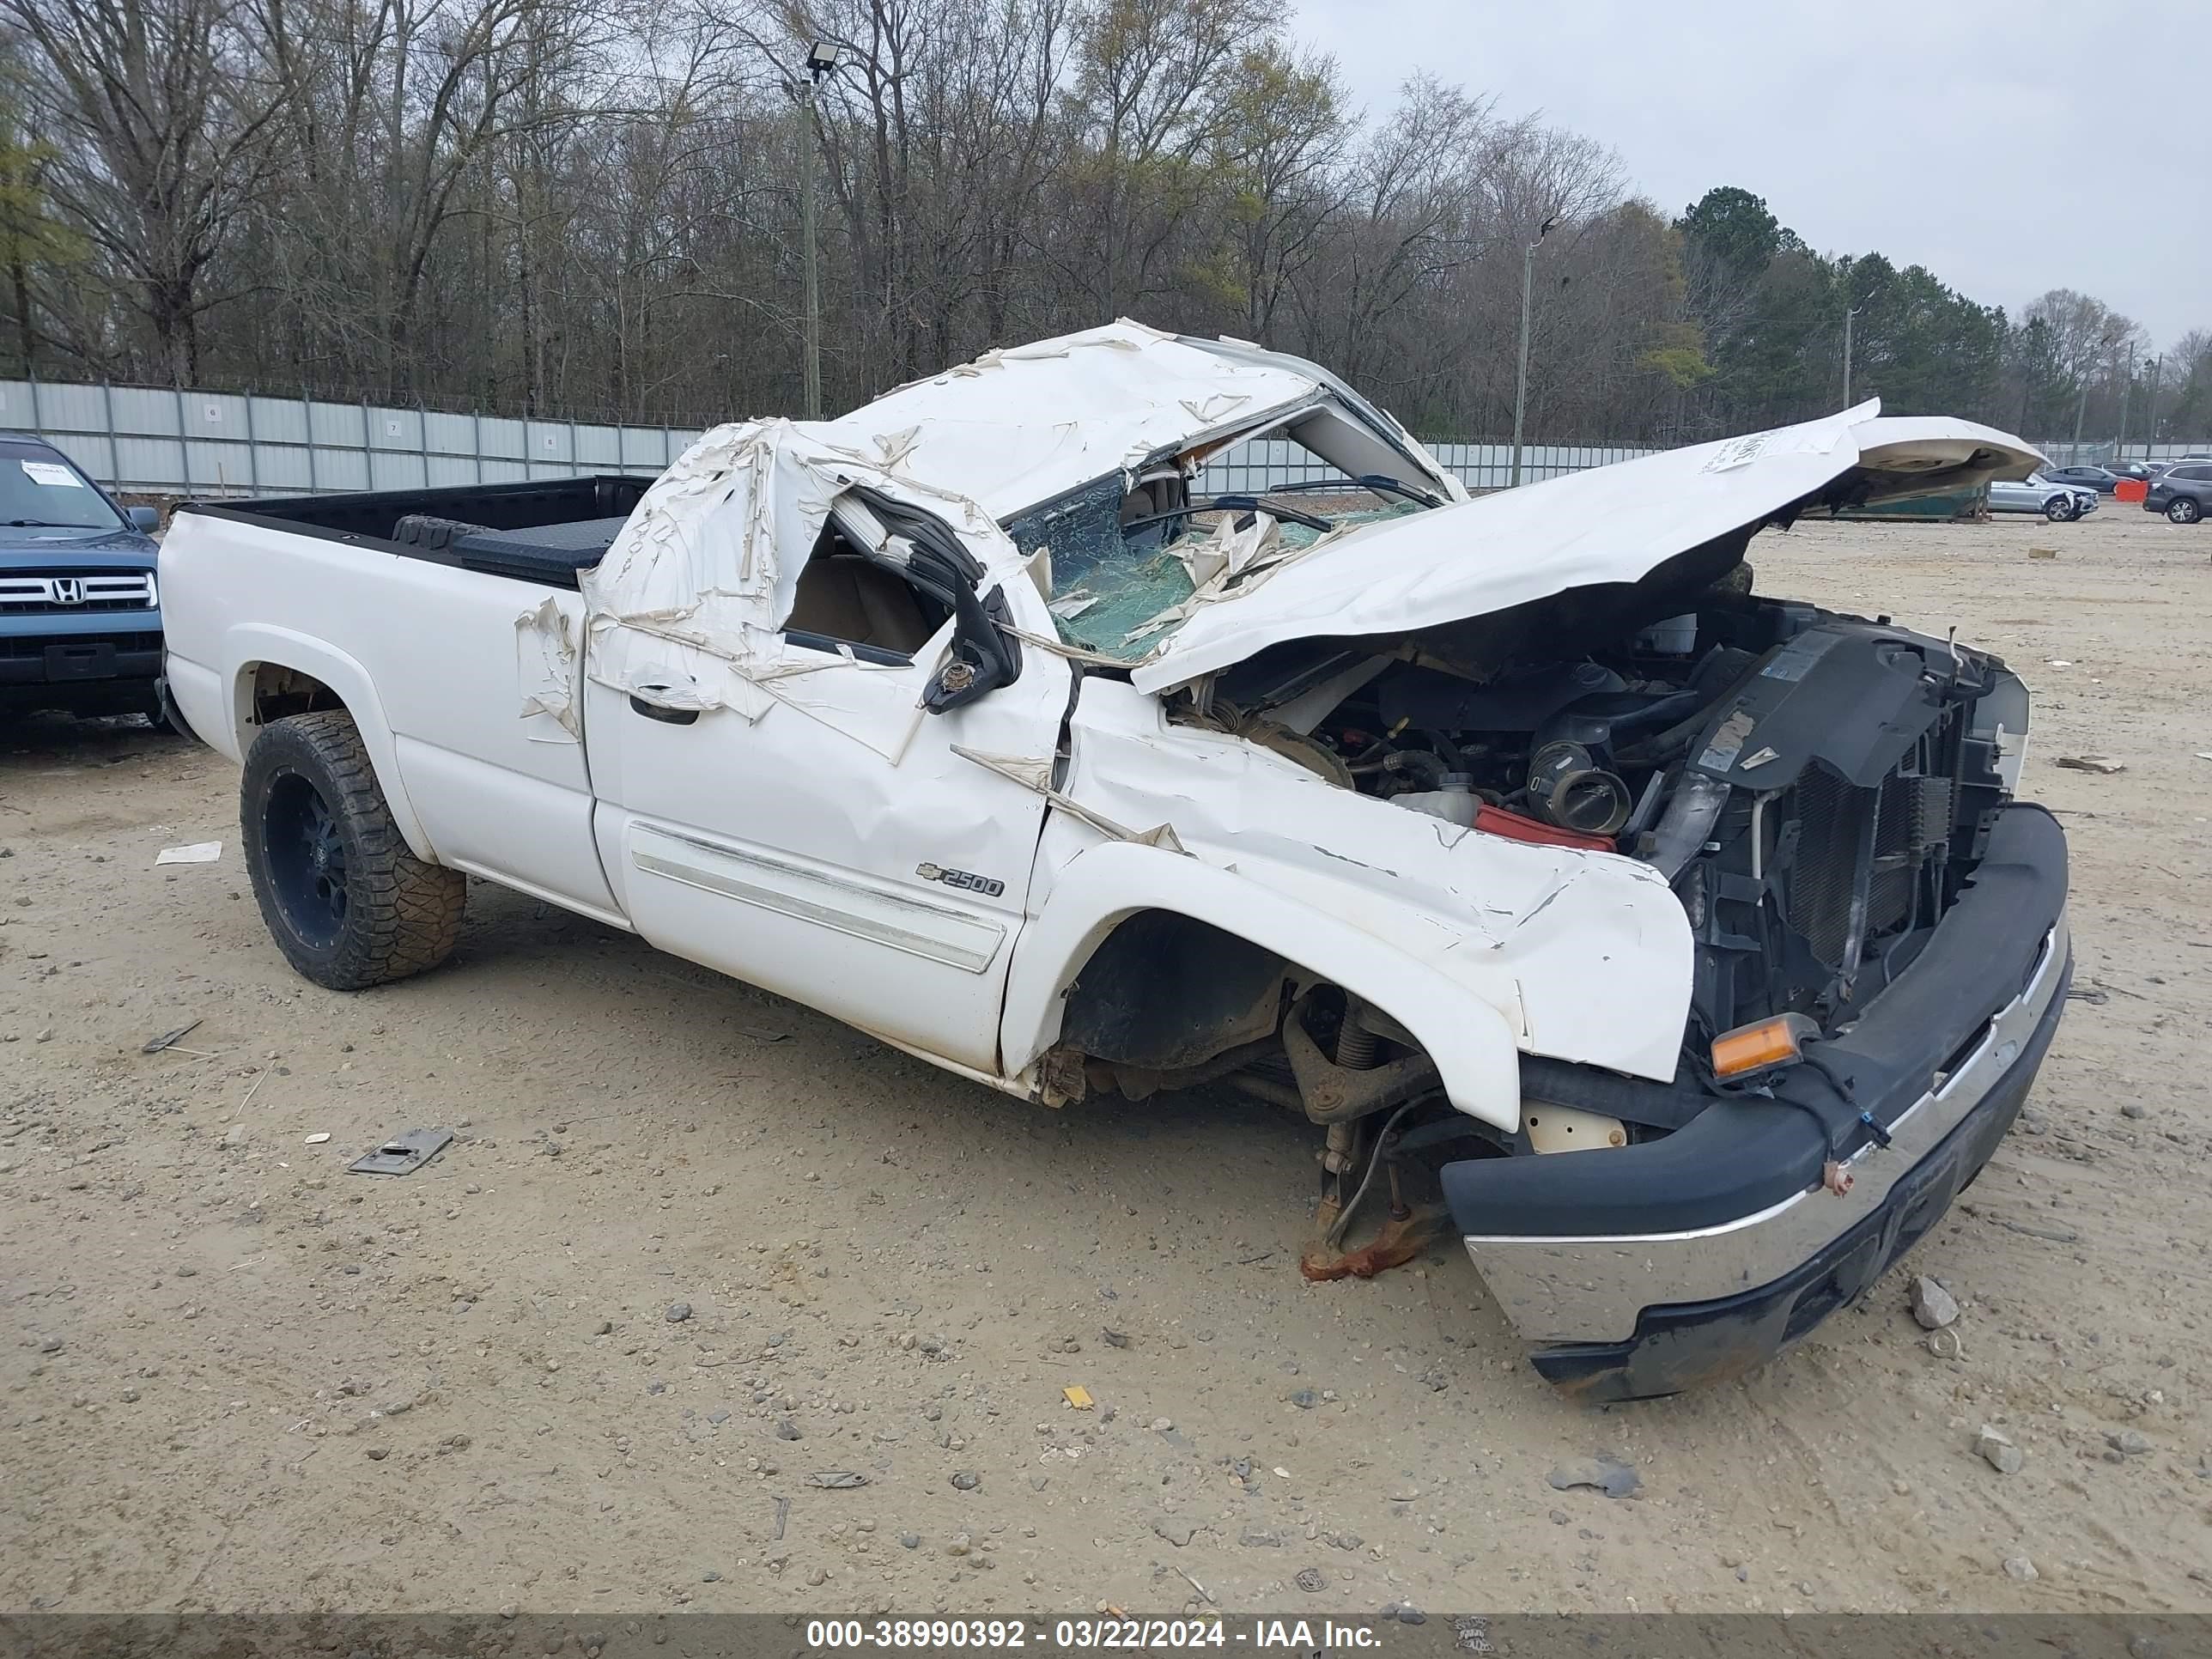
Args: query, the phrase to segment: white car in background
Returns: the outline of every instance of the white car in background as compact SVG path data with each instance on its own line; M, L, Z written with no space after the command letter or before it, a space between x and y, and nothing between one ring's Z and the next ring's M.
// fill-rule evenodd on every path
M2051 522L2070 522L2098 509L2099 499L2095 489L2050 479L2039 471L2023 481L1993 480L1989 486L1988 503L1990 513L2039 513Z

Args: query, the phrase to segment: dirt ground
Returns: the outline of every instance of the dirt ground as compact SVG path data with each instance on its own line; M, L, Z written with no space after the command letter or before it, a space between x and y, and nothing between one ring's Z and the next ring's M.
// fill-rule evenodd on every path
M1931 1355L1906 1309L1906 1270L1746 1382L1606 1412L1566 1403L1534 1375L1455 1248L1369 1283L1299 1280L1316 1133L1271 1109L1211 1092L1045 1111L937 1073L821 1018L497 888L476 886L458 958L426 978L353 997L294 977L264 933L237 855L234 772L210 752L131 725L33 721L0 741L0 1609L450 1610L1174 1611L1205 1588L1222 1607L1365 1614L1396 1601L1438 1610L2212 1610L2212 1210L2202 1031L2212 1010L2212 534L2112 506L2084 525L1811 526L1754 544L1761 589L1960 632L2020 665L2039 696L2027 791L2063 811L2073 841L2077 995L2025 1115L1978 1185L1908 1260L1958 1294L1961 1356ZM436 1163L402 1180L342 1172L380 1133L426 1122L465 1126ZM1622 1501L1547 1485L1555 1466L1601 1452L1632 1463L1643 1490ZM1970 1449L1985 1421L2025 1449L2025 1468L2002 1475ZM220 862L155 868L162 846L221 838ZM2124 763L2115 777L2059 769L2062 755ZM149 1057L142 1042L191 1020L180 1045Z

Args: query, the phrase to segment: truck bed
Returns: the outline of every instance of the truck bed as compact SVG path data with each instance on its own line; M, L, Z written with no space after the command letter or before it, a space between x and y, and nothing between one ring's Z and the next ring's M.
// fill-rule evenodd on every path
M579 586L579 573L599 562L653 478L629 475L599 475L569 479L270 499L241 505L191 503L191 513L313 535L345 544L532 583L574 590Z

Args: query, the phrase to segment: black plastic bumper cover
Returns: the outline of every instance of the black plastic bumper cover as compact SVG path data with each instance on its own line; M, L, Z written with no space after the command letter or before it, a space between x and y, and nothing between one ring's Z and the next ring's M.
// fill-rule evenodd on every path
M1825 1162L1864 1145L1866 1133L1832 1149L1820 1124L1838 1113L1831 1076L1847 1078L1853 1087L1848 1120L1863 1109L1887 1128L1929 1089L1934 1077L1996 1011L2018 997L2038 963L2044 939L2064 908L2068 874L2064 836L2055 818L2039 806L2014 804L1999 817L1973 878L1922 951L1849 1032L1821 1046L1826 1073L1802 1066L1780 1074L1774 1092L1810 1108L1802 1111L1767 1101L1722 1102L1666 1138L1592 1155L1468 1160L1441 1170L1443 1192L1462 1233L1539 1238L1693 1232L1753 1215L1820 1182Z
M1832 1151L1819 1126L1836 1110L1831 1076L1849 1081L1852 1103L1887 1127L1922 1097L1996 1012L2019 997L2039 966L2045 941L2064 909L2067 879L2065 839L2055 819L2038 806L2013 805L1992 827L1984 862L1924 951L1849 1033L1824 1046L1826 1074L1802 1066L1782 1074L1776 1091L1815 1109L1805 1112L1768 1102L1719 1104L1674 1134L1638 1146L1553 1158L1477 1160L1445 1166L1441 1181L1455 1223L1468 1235L1563 1239L1693 1232L1753 1216L1817 1183ZM2032 1036L1982 1100L1860 1221L1775 1280L1720 1300L1647 1306L1628 1340L1546 1347L1531 1356L1540 1373L1580 1397L1603 1401L1656 1396L1741 1374L1765 1361L1863 1291L1941 1217L1955 1194L1978 1173L2012 1123L2054 1035L2066 1000L2063 979Z
M2028 1042L1997 1085L1929 1156L1899 1180L1882 1205L1796 1269L1765 1285L1722 1300L1648 1308L1627 1342L1549 1346L1530 1355L1538 1373L1578 1399L1603 1403L1662 1396L1738 1376L1775 1357L1834 1311L1858 1297L1936 1223L1989 1159L2016 1117L2057 1028L2072 969L2069 962L2055 997Z

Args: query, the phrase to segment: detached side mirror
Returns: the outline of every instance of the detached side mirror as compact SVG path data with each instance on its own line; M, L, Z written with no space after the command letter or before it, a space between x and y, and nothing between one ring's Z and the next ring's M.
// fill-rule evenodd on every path
M129 507L126 510L126 516L133 527L143 533L151 534L159 529L161 525L161 514L157 508L143 505Z

